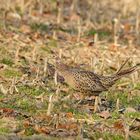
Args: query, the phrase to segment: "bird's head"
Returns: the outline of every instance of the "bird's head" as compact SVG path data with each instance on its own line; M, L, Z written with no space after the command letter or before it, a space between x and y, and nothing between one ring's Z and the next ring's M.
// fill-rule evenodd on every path
M68 66L65 64L64 64L62 59L57 56L54 56L55 62L55 67L57 71L61 71L60 72L68 69Z

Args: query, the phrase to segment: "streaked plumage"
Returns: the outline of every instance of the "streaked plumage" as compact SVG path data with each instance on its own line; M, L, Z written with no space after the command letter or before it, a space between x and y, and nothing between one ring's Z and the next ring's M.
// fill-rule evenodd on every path
M90 71L83 70L79 68L74 68L67 65L63 63L60 60L56 62L56 69L59 75L63 77L64 78L66 83L74 89L81 92L86 93L88 93L97 96L103 91L106 91L116 83L116 81L125 76L130 74L136 70L137 69L137 65L127 69L123 70L122 69L123 66L121 67L119 71L114 74L110 76L102 76Z

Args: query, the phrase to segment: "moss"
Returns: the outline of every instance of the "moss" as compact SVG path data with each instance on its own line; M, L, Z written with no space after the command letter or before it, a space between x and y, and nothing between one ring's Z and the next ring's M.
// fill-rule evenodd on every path
M106 30L100 29L102 30L96 30L92 28L88 30L85 34L87 36L95 36L93 35L97 34L99 35L99 39L100 37L101 39L107 37L111 35L111 32Z
M53 49L57 47L58 47L57 41L54 39L50 39L46 44L46 45L41 47L42 51L44 51L50 54L51 54Z
M133 118L131 119L140 118L140 112L127 112L126 114L125 112L125 117L128 118Z
M140 82L134 85L134 89L140 90Z
M25 135L28 136L32 135L36 132L35 131L32 127L27 127L29 128L25 129Z
M114 134L107 132L102 133L100 132L96 132L92 134L91 139L96 140L101 138L107 140L124 140L124 137L122 135Z
M120 103L119 105L122 106L126 107L130 104L128 100L128 93L125 93L120 91L116 91L115 93L111 91L109 92L108 92L107 96L107 100L110 101L111 101L113 107L114 106L115 108L117 99L119 99Z
M52 48L56 48L57 46L57 41L53 39L51 39L48 43L47 45Z
M117 97L120 101L120 105L122 105L126 107L126 105L127 107L129 103L128 100L128 93L118 93Z
M5 97L1 91L0 89L0 99Z
M19 77L21 76L21 73L19 71L12 69L6 69L0 74L3 75L8 78Z
M25 111L33 113L37 110L36 109L34 103L29 100L24 98L24 99L19 100L17 103L17 107Z
M94 35L98 32L94 29L91 29L87 31L86 35L89 36Z
M95 112L92 116L94 120L98 120L101 119L99 115L96 113Z
M21 16L23 16L23 12L24 12L21 8L20 6L16 6L15 9L17 13Z
M24 94L26 94L26 97L22 98L23 99L18 100L17 104L18 108L20 108L31 113L35 113L37 111L36 109L35 96L39 96L41 94L45 92L46 94L46 90L40 87L35 87L23 86L19 86L18 88L17 86L19 93ZM44 103L43 107L47 106L45 104Z
M129 101L129 105L130 105L135 108L137 106L140 104L140 96L132 96L134 97L130 100Z
M42 50L47 52L50 53L51 53L51 50L52 48L48 46L43 46L45 47L41 47Z
M0 134L6 134L10 132L9 128L5 127L1 127L3 128L0 128Z
M46 32L50 31L49 30L49 26L43 23L31 23L30 26L33 31Z
M115 111L111 114L112 118L113 119L118 119L120 117L120 113L119 115L118 111Z
M14 64L12 59L8 58L3 58L1 61L1 63L5 64L9 66L12 66Z
M24 100L19 100L18 102L18 106L21 108L26 110L30 108L30 104L28 100L26 99L22 99Z
M7 60L10 61L8 60L13 61L12 58L11 54L7 48L7 47L6 43L5 45L1 45L0 48L0 63L2 63L3 59L9 59ZM5 61L6 60L4 60L4 61Z
M0 24L0 29L4 29L5 27L5 25L3 21L1 19ZM0 13L2 13L1 11ZM0 16L1 16L1 15L0 14Z
M140 137L130 137L130 140L139 140L140 138Z
M37 96L43 93L43 92L47 92L45 91L47 90L40 87L35 87L31 86L33 87L25 86L20 86L18 87L17 87L19 91L20 92L25 93L32 96Z
M7 127L6 126L7 122L4 120L0 119L0 134L5 134L10 132L10 129Z
M6 103L7 104L0 103L0 107L2 108L6 108L15 109L18 107L16 105L12 104L8 103L10 104Z

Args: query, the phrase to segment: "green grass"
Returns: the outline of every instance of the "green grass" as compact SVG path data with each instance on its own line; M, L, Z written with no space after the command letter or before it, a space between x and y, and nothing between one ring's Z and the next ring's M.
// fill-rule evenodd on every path
M10 132L9 128L5 127L3 127L1 128L0 126L0 134L6 134Z
M28 127L25 132L25 135L28 136L32 135L36 132L35 131L32 127Z
M21 99L18 100L17 103L18 108L22 109L31 113L35 113L37 110L35 99L35 96L39 96L41 94L45 92L45 93L47 92L46 89L40 87L36 87L32 86L33 87L25 86L19 86L18 89L20 94L25 94L25 97ZM45 105L44 103L43 108Z
M50 48L54 48L58 47L58 44L56 40L52 39L48 42L47 46L52 47Z
M127 112L123 115L127 118L136 119L136 118L140 118L140 112Z
M13 104L9 103L7 103L3 104L5 103L0 103L0 107L2 108L6 108L15 109L18 107L16 105L12 103Z
M5 127L7 124L6 120L4 120L0 119L0 134L6 134L10 132L10 128L9 127ZM9 122L8 121L8 123L9 123Z
M134 89L140 90L140 82L138 82L138 83L134 85Z
M17 102L18 109L19 108L23 110L29 111L33 111L33 108L35 111L35 107L33 106L33 102L29 101L31 100L25 99L21 99L18 101Z
M130 105L130 102L128 100L128 93L120 92L121 91L116 91L116 93L113 93L112 91L108 92L107 97L107 98L109 102L110 100L115 108L117 99L119 99L120 105L121 106L128 107L126 106Z
M4 77L9 78L20 77L21 75L20 71L19 71L12 69L6 69L0 73L2 74L0 75L6 76Z
M120 117L120 113L119 115L118 111L115 111L111 113L112 120L113 119L118 119Z
M41 32L45 32L45 33L49 31L50 30L48 25L47 25L43 23L31 23L30 26L33 31L37 32L37 31Z
M99 132L95 132L94 134L93 132L90 138L93 140L96 140L100 138L104 139L105 140L124 140L124 137L120 135L116 134L114 134L107 132L102 132L104 133Z
M30 87L25 85L23 86L18 86L18 88L19 92L23 93L27 93L25 94L30 95L34 97L35 96L37 96L45 92L47 92L45 88L33 86Z
M11 78L17 77L17 81L23 75L23 82L17 82L15 85L18 91L18 93L15 89L12 95L8 93L4 94L0 91L0 108L7 108L23 113L23 115L18 114L13 117L11 113L8 118L9 119L13 118L17 121L16 123L21 130L25 130L25 135L29 136L35 134L39 134L34 129L34 125L46 126L54 129L55 122L48 123L49 119L46 117L41 123L35 120L39 116L45 116L47 112L49 102L48 100L50 95L53 94L55 99L55 95L56 85L54 84L54 80L48 80L45 85L42 83L37 83L34 85L33 81L35 77L34 73L29 76L24 76L24 72L19 68L23 65L27 74L26 67L32 70L32 65L39 68L39 78L42 76L44 65L44 58L50 58L52 54L57 55L59 51L59 46L62 46L63 54L63 59L70 60L73 58L81 62L75 61L75 63L90 63L90 58L95 56L99 63L95 66L101 66L103 61L105 66L109 61L113 62L112 58L117 61L121 61L123 55L121 54L119 60L117 54L118 53L108 50L113 43L113 36L112 38L113 29L109 28L100 27L96 29L96 23L94 28L92 27L87 29L83 28L85 20L82 24L82 17L81 20L81 29L84 29L85 33L81 35L81 41L78 43L75 42L77 33L78 33L77 22L74 27L73 23L65 26L65 17L62 19L63 23L59 25L54 20L54 26L48 23L39 23L44 20L36 21L30 21L27 23L31 23L29 26L31 32L26 34L21 32L24 29L16 28L11 25L7 28L9 32L4 32L0 35L1 41L0 53L1 57L0 59L0 63L7 67L2 68L0 72L0 81L2 78L2 85L8 90L10 86L11 82ZM56 113L60 116L59 124L62 121L67 122L72 120L66 117L66 113L72 112L73 116L72 121L77 121L81 119L85 120L86 122L82 124L85 130L88 129L88 132L84 131L86 136L90 135L89 139L97 140L101 138L105 140L123 140L125 134L121 132L116 133L112 126L119 120L123 121L122 117L129 125L135 119L134 126L135 127L136 118L140 118L140 114L137 109L140 103L140 97L135 94L139 93L140 87L140 82L136 83L132 83L132 79L122 79L115 84L122 84L128 81L129 85L117 89L117 85L114 89L104 93L102 95L105 99L110 105L109 107L104 109L109 109L111 118L110 116L108 119L101 118L99 113L89 112L88 105L85 109L83 105L76 106L76 100L73 95L72 98L68 98L67 100L60 100L68 95L75 92L73 90L64 92L60 92L58 101L54 102L53 105L50 116L55 118ZM97 48L85 48L89 42L96 35L94 34L98 34L99 40L104 39L106 43ZM43 14L47 14L51 17L51 12L53 11L53 17L58 15L58 11L59 3L57 3L57 0L50 0L48 1L54 5L50 4L52 11L49 11L51 9L47 9L48 11L43 11ZM136 112L125 112L121 113L116 110L116 102L119 98L119 105L120 109L122 108L127 109L128 107L136 109ZM0 134L6 134L10 132L9 127L3 123L0 119ZM21 46L19 54L19 60L15 67L13 57L15 50L17 46ZM23 125L25 119L24 114L29 116L28 120L29 119L33 125L31 125L26 128L24 124ZM32 61L32 47L37 44L37 49L35 53L36 59ZM114 73L115 68L111 69L112 68L105 67L103 72L110 74ZM22 16L24 13L20 7L16 7L15 11ZM120 44L123 50L122 44L128 45L128 41L123 40L119 39ZM43 94L45 94L43 101L40 99L36 99L36 97ZM94 122L97 123L102 130L96 129ZM57 39L53 39L53 32L56 31ZM32 9L33 14L36 13L35 9L40 7L36 6ZM0 22L0 28L4 27L3 22ZM131 53L131 48L127 48L128 54ZM134 136L129 139L132 140L138 140ZM92 124L87 124L88 121L94 120ZM0 118L4 115L5 112L0 113ZM118 52L121 53L120 47L118 47ZM48 37L45 41L44 35ZM64 43L68 44L66 49ZM36 32L39 37L35 37ZM39 82L43 82L39 79L37 79ZM139 133L139 130L136 130L136 133ZM12 39L12 43L8 41ZM103 128L105 124L107 127ZM129 93L132 91L131 96ZM41 16L38 18L41 19ZM76 123L79 125L79 122ZM64 40L60 38L64 38ZM27 83L31 83L31 85ZM9 123L10 121L6 122Z
M136 96L133 96L131 100L127 101L129 102L129 105L132 105L130 106L135 107L139 105L140 103L140 96L134 95Z
M9 66L12 66L14 64L12 59L10 58L3 58L1 61L1 63L5 64Z
M101 38L102 39L111 35L111 32L106 30L96 30L92 28L88 30L85 34L87 36L95 36L93 35L98 34L99 38Z

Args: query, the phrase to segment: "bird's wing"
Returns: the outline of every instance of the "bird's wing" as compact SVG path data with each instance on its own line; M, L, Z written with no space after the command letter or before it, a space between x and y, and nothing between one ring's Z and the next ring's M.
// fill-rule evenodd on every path
M97 74L94 73L89 71L79 71L78 73L78 70L75 74L75 82L77 82L79 86L80 86L82 90L95 92L99 92L107 90L103 85L100 80L100 79Z

